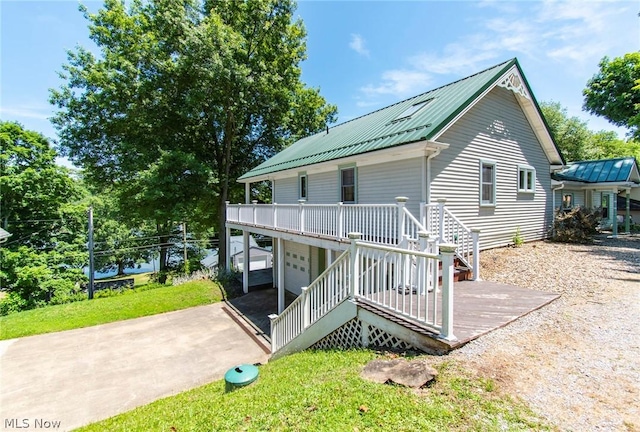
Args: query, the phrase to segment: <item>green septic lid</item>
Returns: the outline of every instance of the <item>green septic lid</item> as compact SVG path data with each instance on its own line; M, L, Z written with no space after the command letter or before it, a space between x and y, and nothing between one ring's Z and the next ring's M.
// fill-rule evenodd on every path
M245 386L252 383L257 379L258 375L258 369L256 366L249 364L243 364L234 367L227 371L225 375L225 381L236 386Z

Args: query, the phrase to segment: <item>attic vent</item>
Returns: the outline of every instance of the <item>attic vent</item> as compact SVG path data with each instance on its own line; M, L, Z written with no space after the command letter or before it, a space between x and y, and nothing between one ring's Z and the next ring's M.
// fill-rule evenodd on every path
M511 72L510 74L506 76L503 80L498 83L498 86L505 88L527 99L531 99L522 79L519 74L515 72Z
M402 112L395 118L390 122L393 123L404 120L411 117L418 112L433 100L434 98L419 102L410 106Z

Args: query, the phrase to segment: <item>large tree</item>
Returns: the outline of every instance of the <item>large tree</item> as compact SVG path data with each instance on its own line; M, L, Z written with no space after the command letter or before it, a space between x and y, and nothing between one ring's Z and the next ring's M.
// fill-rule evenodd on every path
M318 131L334 120L336 108L325 103L318 90L306 87L301 81L300 63L306 57L305 32L302 22L291 20L296 5L290 0L205 0L135 0L131 2L107 0L103 9L93 15L82 9L89 22L90 36L100 50L99 57L80 47L68 53L68 61L61 76L66 83L58 90L52 90L51 100L59 109L53 121L59 131L60 143L72 161L87 170L87 178L95 184L112 187L131 213L156 221L160 234L167 236L176 222L187 221L191 227L214 226L219 230L221 264L226 254L224 237L225 201L240 199L242 192L235 181L237 177L299 137Z
M599 62L599 70L587 83L587 87L583 90L584 100L584 110L596 115L605 117L613 124L628 128L632 137L640 140L640 52L633 52L611 60L606 56Z
M78 289L77 282L84 279L81 269L87 263L86 236L86 207L83 203L85 192L80 185L65 168L57 166L55 162L56 153L47 139L38 132L26 130L16 122L0 122L0 142L2 149L0 156L0 215L3 227L13 235L0 247L0 287L9 294L0 304L0 314L37 306L53 301L58 302L67 301Z
M55 164L57 154L47 138L37 132L24 129L18 122L0 121L0 144L2 148L0 155L0 217L3 228L12 233L11 242L37 248L50 247L52 235L61 229L62 221L62 208L71 202L80 199L82 190L66 169Z
M633 156L640 159L640 143L632 140L627 141L620 139L615 132L602 130L595 132L589 129L587 123L575 116L569 116L566 108L557 102L542 102L540 106L550 130L561 152L568 162L574 161Z

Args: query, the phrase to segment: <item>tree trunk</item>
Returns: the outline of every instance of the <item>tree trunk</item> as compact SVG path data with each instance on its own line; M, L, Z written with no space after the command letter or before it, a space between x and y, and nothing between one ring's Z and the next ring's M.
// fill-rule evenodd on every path
M120 276L124 275L125 273L124 274L125 267L124 260L119 260L117 261L118 269L117 275Z

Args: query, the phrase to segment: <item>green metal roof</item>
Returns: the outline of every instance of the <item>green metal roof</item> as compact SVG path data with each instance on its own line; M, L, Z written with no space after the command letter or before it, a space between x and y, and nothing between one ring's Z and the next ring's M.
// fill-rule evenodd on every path
M276 172L305 166L419 141L431 139L447 125L492 84L514 65L520 68L515 58L470 76L341 124L330 128L326 131L301 139L239 178L241 180L262 176ZM429 102L408 117L399 117L413 106L425 101Z
M590 183L598 183L619 182L638 181L638 170L635 158L631 157L623 158L574 162L562 170L554 173L553 177L558 180L576 181Z

